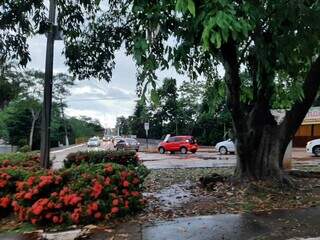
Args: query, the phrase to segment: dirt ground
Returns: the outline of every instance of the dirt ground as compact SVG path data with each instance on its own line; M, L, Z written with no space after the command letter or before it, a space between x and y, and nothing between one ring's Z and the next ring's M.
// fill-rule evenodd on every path
M316 178L293 178L295 188L284 188L276 187L270 182L255 182L246 184L218 183L208 189L201 187L199 183L199 177L206 175L216 173L226 176L230 176L233 172L233 168L220 168L218 169L208 168L192 169L176 169L152 170L145 183L145 195L149 203L149 207L137 218L142 221L166 220L181 217L229 213L262 212L268 212L273 210L282 209L309 208L308 207L320 206L320 179Z

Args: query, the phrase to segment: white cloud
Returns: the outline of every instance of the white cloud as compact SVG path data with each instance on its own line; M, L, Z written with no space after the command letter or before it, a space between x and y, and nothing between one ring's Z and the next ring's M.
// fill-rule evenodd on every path
M124 49L122 49L116 53L116 66L113 72L113 76L110 83L93 79L91 80L77 81L75 85L71 89L71 95L67 99L68 108L66 110L67 114L71 116L79 116L84 115L99 119L104 126L110 127L114 127L117 117L122 115L127 116L133 113L136 99L136 70L132 57L126 55ZM30 47L31 61L26 67L44 71L45 66L46 38L43 36L36 36L28 41ZM56 41L54 51L54 73L61 72L67 73L68 69L65 63L65 58L62 53L64 46L63 41ZM173 70L166 71L159 71L158 74L160 79L167 77L173 77L177 79L178 84L187 79L184 75L179 75Z

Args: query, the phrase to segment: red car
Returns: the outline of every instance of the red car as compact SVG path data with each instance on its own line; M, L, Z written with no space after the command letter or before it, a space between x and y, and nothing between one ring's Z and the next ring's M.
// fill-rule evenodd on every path
M180 153L185 154L189 151L193 153L194 153L198 150L198 146L195 139L191 136L173 136L168 138L167 138L162 142L158 145L158 149L160 154L164 154L166 151L175 152L180 151Z

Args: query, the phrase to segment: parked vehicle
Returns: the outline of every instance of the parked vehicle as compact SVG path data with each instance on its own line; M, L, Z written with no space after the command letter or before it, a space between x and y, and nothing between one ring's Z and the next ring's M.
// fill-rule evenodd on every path
M120 136L114 136L112 139L112 141L114 145L115 146L120 140L124 140L124 138Z
M117 149L115 150L134 150L138 152L139 150L140 144L136 139L130 138L124 138L126 139L122 139L117 142L114 147Z
M97 137L92 137L92 139L91 137L87 143L87 146L90 147L99 147L100 145L100 139Z
M312 154L314 154L316 156L320 156L320 139L317 139L307 142L306 148L306 152Z
M220 154L224 155L232 152L234 153L235 151L235 147L234 142L230 139L228 139L228 140L217 143L215 147L216 150L219 151Z
M174 136L170 137L166 137L164 141L160 142L158 146L158 150L160 154L164 154L167 151L174 152L178 152L178 151L183 154L185 154L189 151L193 153L194 153L198 150L198 146L196 140L192 137L194 136Z

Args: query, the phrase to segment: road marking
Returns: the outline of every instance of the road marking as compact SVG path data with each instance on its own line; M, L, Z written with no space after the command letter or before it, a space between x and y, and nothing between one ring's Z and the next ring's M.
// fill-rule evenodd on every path
M86 144L82 144L74 146L67 148L63 149L54 151L49 152L51 153L56 153L63 152L67 150L73 149L79 147L83 146Z

